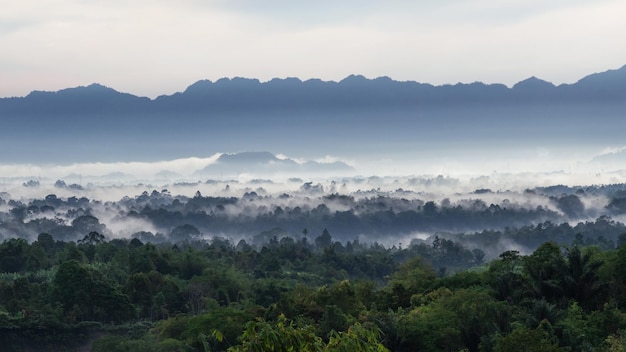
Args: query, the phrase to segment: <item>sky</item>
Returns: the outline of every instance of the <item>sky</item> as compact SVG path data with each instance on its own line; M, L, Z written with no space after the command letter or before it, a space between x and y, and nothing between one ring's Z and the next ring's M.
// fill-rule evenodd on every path
M14 1L0 0L0 97L24 96L34 90L50 91L97 82L120 91L153 98L163 94L173 94L202 79L216 80L223 77L249 77L266 81L274 78L297 77L304 80L314 78L337 81L351 74L360 74L370 78L386 76L399 81L410 80L435 84L483 82L513 84L533 75L555 83L572 83L588 74L618 68L626 64L626 1L620 0L379 0L327 0L307 1L285 0L132 0L28 0Z

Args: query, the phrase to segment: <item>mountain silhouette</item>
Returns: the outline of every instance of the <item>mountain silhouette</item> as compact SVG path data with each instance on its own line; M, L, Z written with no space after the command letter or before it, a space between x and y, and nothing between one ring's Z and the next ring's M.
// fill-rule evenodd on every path
M539 93L544 92L548 90L553 90L556 88L555 85L550 82L545 81L538 78L534 76L519 82L515 84L512 88L513 91L518 92L532 92Z
M240 152L242 153L226 154L222 154L216 161L217 164L258 164L279 163L296 164L295 161L287 159L279 159L273 154L269 152Z
M322 155L401 152L459 148L466 150L488 146L570 143L576 145L595 143L624 143L621 133L626 127L623 114L626 109L626 66L617 69L589 75L572 84L555 85L535 77L530 77L510 87L500 84L487 84L479 82L436 85L411 81L398 81L385 77L370 79L360 75L351 75L338 82L315 79L278 78L265 82L241 77L197 81L181 92L152 99L140 97L97 84L49 92L35 91L24 97L0 98L0 148L8 152L0 154L0 162L49 162L161 160L207 155L226 150L271 150L312 157ZM250 158L285 168L295 167L291 162L265 154L227 156L218 162L234 165L239 158ZM313 169L332 166L312 164ZM298 164L297 169L306 169L306 165Z
M581 79L572 86L576 89L582 94L585 94L600 97L619 99L624 99L626 90L626 65L619 69L606 71L601 73L597 73L589 75Z
M55 92L35 91L23 98L8 98L0 99L0 112L8 114L45 114L57 112L62 113L91 113L137 111L147 107L150 101L148 98L139 97L126 93L121 93L111 88L95 83L88 86L63 89Z
M299 163L291 159L285 158L280 158L269 152L242 152L230 154L226 153L221 155L215 162L196 172L201 175L236 175L245 173L249 173L257 175L283 173L344 173L354 171L352 167L343 162L339 161L328 163L322 163L314 161L308 161L303 163Z
M274 79L267 82L239 77L220 79L216 81L202 80L195 82L183 92L160 96L153 100L125 93L97 84L51 92L34 91L23 98L0 98L0 114L16 114L133 113L162 113L191 112L202 113L216 111L243 111L262 108L266 110L289 109L320 109L347 108L351 109L428 106L474 103L488 104L545 102L550 99L558 98L557 102L568 102L577 103L601 99L622 102L626 97L626 66L619 69L589 75L572 84L555 85L534 77L518 82L511 89L501 84L474 83L436 86L411 81L403 82L384 77L369 79L361 75L351 75L338 82L315 80L302 81L296 78ZM528 100L529 96L535 97L533 101Z

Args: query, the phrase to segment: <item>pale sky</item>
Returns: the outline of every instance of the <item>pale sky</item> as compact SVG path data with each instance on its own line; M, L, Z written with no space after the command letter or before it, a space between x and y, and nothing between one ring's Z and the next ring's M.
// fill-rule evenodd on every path
M304 80L311 78L338 81L351 74L360 74L370 78L388 76L396 80L411 80L436 84L478 81L511 85L532 75L556 83L573 83L587 74L618 68L626 64L626 0L379 0L325 0L307 1L285 0L36 0L0 1L0 97L23 96L34 90L58 90L97 82L123 92L150 97L181 91L198 80L237 76L269 80L273 78L297 77Z

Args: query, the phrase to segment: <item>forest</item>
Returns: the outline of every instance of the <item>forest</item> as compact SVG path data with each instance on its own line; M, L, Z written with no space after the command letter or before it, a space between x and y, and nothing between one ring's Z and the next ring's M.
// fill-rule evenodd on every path
M626 228L619 219L624 212L624 185L576 187L558 186L532 188L518 192L484 189L444 194L383 187L350 190L350 185L302 183L294 190L276 192L259 180L243 185L207 182L222 191L205 196L199 190L191 195L174 194L166 189L147 191L112 202L86 198L87 190L57 182L54 186L59 194L28 198L5 192L0 195L0 338L3 350L96 351L616 351L626 349ZM21 187L28 191L43 186L26 182ZM455 181L435 178L426 182L444 184Z

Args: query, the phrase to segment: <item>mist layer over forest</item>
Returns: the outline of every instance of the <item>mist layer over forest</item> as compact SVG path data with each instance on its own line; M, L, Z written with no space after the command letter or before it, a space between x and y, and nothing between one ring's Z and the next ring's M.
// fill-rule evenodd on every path
M620 181L624 175L619 171L592 174L560 172L530 173L492 173L484 175L359 176L356 168L335 159L316 162L292 159L267 153L240 153L236 154L217 154L209 158L186 159L157 163L100 164L76 164L68 166L28 166L23 172L44 172L48 177L20 177L4 178L0 195L0 239L19 237L32 241L43 232L63 241L79 241L94 231L108 238L135 238L152 243L202 241L222 237L236 244L242 241L260 248L270 241L288 237L313 241L326 230L334 240L344 244L355 241L389 247L432 242L436 238L450 239L470 249L479 249L492 259L507 249L529 254L541 243L551 240L570 245L576 238L612 248L625 227L621 224L626 217L626 185ZM92 174L79 174L80 170L90 170ZM127 172L112 172L115 167ZM328 176L333 172L344 176Z

